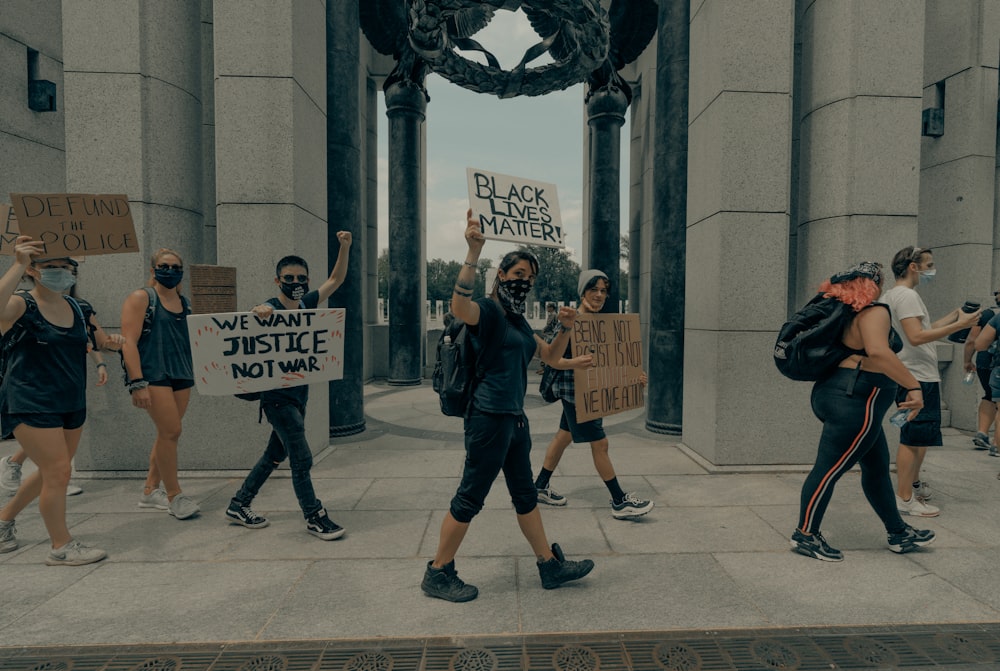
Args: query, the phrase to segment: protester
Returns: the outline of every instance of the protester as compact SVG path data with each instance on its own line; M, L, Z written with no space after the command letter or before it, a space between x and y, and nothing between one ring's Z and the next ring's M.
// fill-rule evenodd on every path
M471 301L476 269L485 240L477 221L468 210L465 237L469 249L454 288L451 311L468 326L474 348L482 352L481 365L483 373L474 389L471 406L464 420L466 454L461 482L442 523L437 552L427 564L421 587L426 595L454 602L466 602L478 597L478 589L457 576L454 559L473 518L478 514L495 479L502 469L520 528L536 556L543 588L550 589L585 576L594 568L592 560L567 561L557 543L549 545L538 508L529 455L531 444L529 424L524 412L528 365L536 352L545 363L559 368L590 366L590 356L567 360L560 357L568 341L567 334L576 312L566 307L560 311L561 330L550 345L535 334L524 317L525 301L539 271L537 259L527 251L511 251L501 260L490 296Z
M550 479L566 448L573 442L579 443L590 442L594 467L611 494L612 516L617 519L628 519L646 515L654 506L653 502L623 491L619 483L609 456L609 442L604 431L602 418L578 423L576 412L574 374L572 370L561 370L556 373L553 390L560 399L563 408L558 431L548 446L541 469L535 480L538 501L549 505L564 506L568 500L550 486ZM581 313L600 313L607 298L611 283L606 274L598 270L591 269L581 272L578 282ZM640 382L644 387L647 380L644 372L640 377ZM564 357L570 357L569 343Z
M182 296L180 284L183 278L183 263L179 254L171 249L161 248L152 255L148 287L134 291L125 299L121 315L121 330L127 341L122 351L128 389L134 406L147 412L155 425L156 436L149 458L150 465L138 507L165 510L178 520L188 519L200 513L199 505L183 492L178 477L178 443L194 380L186 316L191 312L187 299Z
M898 335L890 327L889 311L884 303L876 303L883 281L882 265L871 262L863 262L848 271L835 275L818 288L827 297L834 297L852 308L856 313L843 333L842 344L844 357L833 374L816 382L812 390L811 401L813 412L823 424L816 461L801 489L799 523L791 538L791 546L797 553L825 561L843 561L843 553L829 545L820 531L820 526L838 479L856 464L860 464L862 488L866 498L887 529L889 549L897 553L909 552L932 542L935 536L933 531L915 529L903 522L896 505L890 476L888 447L882 427L883 417L893 401L898 383L901 400L898 406L909 411L908 417L911 422L924 406L922 387L895 354L903 347Z
M994 357L992 351L996 342L997 324L992 325L993 330L983 337L981 347L979 336L1000 312L1000 291L996 291L993 295L997 307L990 307L983 310L979 320L971 329L966 341L964 351L965 371L975 371L983 392L978 408L977 417L977 432L973 439L974 450L988 450L989 456L996 457L1000 456L997 445L989 439L990 427L995 425L998 414L990 382ZM996 439L996 432L994 432L994 442ZM976 352L974 361L972 354Z
M932 323L927 308L915 288L919 285L932 281L937 272L930 249L908 246L897 252L892 261L892 269L896 279L895 286L884 293L882 299L890 308L893 328L902 336L903 344L899 357L920 383L923 392L924 408L914 419L906 423L900 430L900 444L896 455L897 477L897 505L902 514L933 518L941 512L937 507L926 503L932 495L927 483L920 478L920 470L928 447L942 446L940 396L940 378L935 341L955 332L975 325L981 312L965 313L958 308ZM897 402L903 399L905 390L898 391Z
M304 420L308 398L308 384L262 392L260 401L262 410L273 429L264 452L230 502L225 514L231 522L252 529L267 527L270 521L251 510L252 501L271 474L287 456L290 463L293 488L306 521L307 532L323 540L334 540L344 536L345 530L330 519L321 501L316 497L311 479L312 451L306 439ZM253 312L262 319L270 317L274 310L315 309L326 301L343 283L347 273L352 234L341 230L337 235L340 245L337 261L328 278L315 290L309 291L308 264L299 256L286 256L277 263L275 282L279 290L279 295L253 308Z
M11 496L20 488L22 467L27 459L27 455L23 448L19 448L14 454L0 459L0 502ZM73 298L80 304L84 314L88 316L87 326L91 336L92 344L99 340L104 343L109 337L96 321L96 313L90 303L78 297L76 290L78 285L74 284L66 293ZM108 378L107 366L104 361L101 351L95 346L88 351L96 366L98 378L96 386L106 385ZM66 496L72 496L79 495L84 490L80 487L71 483L67 485ZM77 267L73 266L73 276L77 277Z
M0 390L0 435L14 435L38 470L26 478L14 496L0 511L0 554L17 549L15 518L37 496L40 514L50 538L52 548L45 559L47 565L85 565L105 559L106 552L73 538L66 523L66 491L71 471L71 460L75 454L86 417L86 357L88 346L88 324L96 325L96 321L85 313L79 303L63 294L75 281L76 262L68 258L37 259L45 245L26 236L19 236L15 242L14 263L0 280L0 327L5 333L16 325L24 329L24 335L9 353ZM108 336L101 331L95 337L96 347L115 350L123 346L121 335ZM34 286L29 292L13 293L24 273L33 280Z
M558 315L556 308L556 304L550 301L546 303L546 323L542 330L541 336L546 342L550 342L557 332L559 325ZM545 366L544 362L540 362L539 368L535 372L540 375L544 372Z

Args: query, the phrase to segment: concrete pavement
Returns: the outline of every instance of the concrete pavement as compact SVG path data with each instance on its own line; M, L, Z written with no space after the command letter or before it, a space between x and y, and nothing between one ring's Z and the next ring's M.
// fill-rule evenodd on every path
M245 473L184 472L180 481L202 508L200 517L180 522L161 511L137 509L142 473L76 474L85 494L68 499L68 518L75 536L109 551L109 559L87 567L44 567L48 541L35 505L18 518L19 550L0 556L0 647L283 641L657 631L986 623L1000 623L1000 584L993 574L1000 538L997 510L1000 461L972 449L969 436L947 429L944 449L930 450L924 470L942 516L909 523L937 531L937 541L925 550L901 556L888 552L884 531L862 495L856 470L839 483L823 527L829 542L845 551L846 561L830 565L789 551L805 467L749 468L733 473L711 468L666 437L645 432L640 412L607 418L612 457L624 489L656 501L656 509L636 521L614 520L586 445L569 448L551 484L570 499L566 508L542 507L546 532L571 558L592 557L597 566L589 577L551 592L542 589L529 547L521 536L503 484L498 482L460 551L456 564L463 579L480 587L479 599L458 605L425 597L418 588L425 563L434 554L440 524L462 469L461 420L442 416L430 385L405 389L370 383L365 390L369 429L358 436L337 439L317 454L312 478L332 518L348 530L344 539L326 543L306 534L286 467L275 473L252 507L272 520L269 527L255 531L227 524L222 512ZM536 468L558 422L559 405L543 405L532 387L528 400ZM181 464L184 450L210 449L189 432L182 437ZM0 456L13 452L15 443L1 443Z

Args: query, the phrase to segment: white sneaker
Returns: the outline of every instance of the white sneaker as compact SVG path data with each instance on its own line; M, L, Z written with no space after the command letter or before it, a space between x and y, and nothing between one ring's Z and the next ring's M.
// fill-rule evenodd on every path
M15 521L4 521L0 520L0 553L4 553L11 552L17 549L19 545L16 536L16 532Z
M140 497L137 505L141 508L153 508L161 510L169 510L169 501L166 492L162 489L158 488L147 494L143 493Z
M83 492L82 488L76 485L69 484L66 491L66 496L73 496L81 494Z
M102 560L108 556L104 550L92 547L73 539L60 548L50 550L45 563L50 566L64 565L69 566L77 566L89 564Z
M897 493L896 498L897 507L900 514L910 515L924 517L935 517L939 515L940 511L937 507L927 504L920 500L914 495L911 495L910 501L904 501Z
M169 514L179 520L187 519L197 515L200 511L200 507L189 497L183 494L177 494L169 504L168 510Z
M21 465L10 461L10 457L3 457L0 461L0 487L9 491L16 492L20 486L21 478Z

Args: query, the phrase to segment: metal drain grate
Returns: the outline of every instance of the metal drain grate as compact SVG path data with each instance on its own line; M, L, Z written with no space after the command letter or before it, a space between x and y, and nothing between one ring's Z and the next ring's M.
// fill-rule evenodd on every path
M22 648L0 648L0 667L5 671L767 671L896 670L952 669L992 671L1000 667L1000 624L960 626L948 625L866 628L862 627L758 630L723 632L688 631L574 634L544 634L459 640L439 638L184 645Z

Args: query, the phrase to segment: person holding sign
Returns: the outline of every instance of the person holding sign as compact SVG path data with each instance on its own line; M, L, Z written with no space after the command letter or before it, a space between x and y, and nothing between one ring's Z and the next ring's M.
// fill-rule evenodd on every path
M560 310L561 330L551 345L535 335L524 316L526 298L539 271L537 259L527 251L511 251L501 260L491 295L471 301L477 264L485 239L470 208L465 233L468 252L454 288L451 312L468 325L474 348L482 352L481 365L484 371L473 392L471 407L464 420L466 457L461 482L442 523L437 552L427 564L421 587L426 595L454 602L466 602L478 597L478 589L457 576L454 559L473 518L478 514L495 479L502 469L521 531L534 551L543 587L549 590L587 575L595 566L592 560L567 561L557 543L549 545L537 505L529 455L531 445L530 430L524 408L528 365L537 352L546 364L559 368L590 366L590 356L569 360L559 357L568 342L567 334L576 314L571 307Z
M65 517L65 497L71 471L71 461L78 445L86 415L86 364L88 336L87 319L78 303L63 294L75 281L75 262L67 258L37 259L44 243L20 235L15 242L15 262L0 280L0 328L6 333L16 326L25 331L9 352L0 392L0 433L14 436L39 470L28 477L15 495L0 511L0 552L10 552L18 547L14 524L15 516L36 497L52 546L46 560L47 565L83 565L100 561L107 556L104 550L86 545L70 535ZM35 284L31 291L15 295L15 290L23 274L27 274ZM122 345L122 337L115 335L96 344L114 350Z
M644 515L654 507L653 502L622 491L609 456L609 442L603 429L603 419L599 418L584 422L577 421L573 370L563 370L556 373L553 389L562 402L563 410L558 431L548 446L542 467L535 481L539 502L555 506L564 506L567 498L550 487L550 479L566 448L572 443L590 442L594 467L611 494L612 516L617 519L629 519ZM580 298L580 312L599 314L607 298L610 282L606 274L598 270L591 269L581 272L578 282L578 291ZM647 380L644 372L638 380L644 387ZM566 344L566 356L570 355L569 343Z
M306 439L304 422L309 388L307 384L261 392L261 408L273 429L264 452L230 502L225 514L231 523L254 529L269 526L269 520L251 510L252 501L271 474L287 456L290 463L293 488L305 519L307 532L323 540L333 540L343 537L345 530L330 519L322 503L316 496L311 479L312 451ZM352 236L349 231L340 231L336 234L340 244L337 260L328 278L315 290L309 291L308 264L299 256L286 256L277 263L275 282L280 294L253 308L252 312L262 319L270 318L274 310L315 309L324 302L342 285L347 274Z
M165 510L177 520L189 519L200 512L199 506L182 491L179 481L177 452L183 417L189 402L194 379L186 316L191 312L187 299L181 295L180 284L183 277L183 262L179 254L171 249L161 248L152 255L148 289L139 289L129 294L122 307L121 328L127 342L122 352L127 381L126 385L134 406L147 412L155 425L157 434L150 455L150 465L138 507Z

